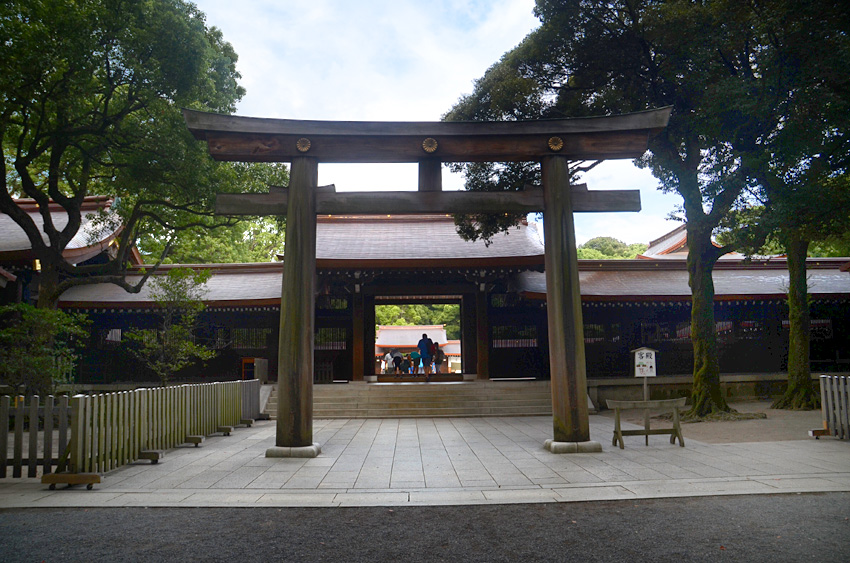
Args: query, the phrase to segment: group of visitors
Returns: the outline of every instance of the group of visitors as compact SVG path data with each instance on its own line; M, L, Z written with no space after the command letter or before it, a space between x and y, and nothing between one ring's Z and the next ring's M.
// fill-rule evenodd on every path
M398 379L404 374L410 374L414 375L421 374L425 375L426 382L430 381L431 373L440 374L442 365L446 360L446 356L439 344L428 338L427 334L423 334L415 350L404 356L398 349L393 349L384 356L385 371L394 373Z

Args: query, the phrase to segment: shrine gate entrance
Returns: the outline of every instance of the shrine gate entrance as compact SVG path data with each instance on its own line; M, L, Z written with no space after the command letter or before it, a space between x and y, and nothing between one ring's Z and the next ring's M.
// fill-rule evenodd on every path
M216 213L231 215L286 215L286 246L282 287L278 376L279 404L275 447L268 450L267 457L316 456L321 450L312 437L312 400L316 279L316 214L482 213L543 212L544 222L550 372L553 408L553 437L545 446L554 453L601 451L601 445L589 440L589 419L586 397L586 370L573 212L640 211L638 190L589 191L585 186L570 186L568 161L639 157L646 150L648 138L666 128L670 108L617 116L524 122L333 122L248 118L184 110L185 123L198 140L205 140L213 159L248 162L291 162L289 188L272 190L267 194L219 194ZM542 164L542 187L518 192L442 192L442 162L477 162L534 161ZM419 163L419 192L335 193L333 186L318 187L319 163Z

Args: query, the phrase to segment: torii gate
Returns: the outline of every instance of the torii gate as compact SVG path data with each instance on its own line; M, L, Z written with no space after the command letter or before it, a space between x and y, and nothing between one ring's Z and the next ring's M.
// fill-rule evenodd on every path
M646 150L648 139L666 128L671 109L667 108L617 116L518 122L360 122L287 120L240 117L184 110L185 121L196 139L207 141L210 155L217 160L252 162L291 162L290 182L287 190L273 190L266 194L219 194L215 212L227 215L286 215L286 243L282 287L278 376L279 395L276 446L267 450L266 457L315 457L321 452L312 435L315 282L316 274L316 214L475 213L544 212L545 257L554 438L544 444L553 453L601 451L600 443L590 441L582 315L573 216L574 211L640 211L638 190L590 191L584 186L569 186L568 161L639 157ZM442 162L472 162L537 161L542 163L542 189L500 193L442 192L441 171ZM332 187L318 188L318 163L419 163L419 192L335 193Z

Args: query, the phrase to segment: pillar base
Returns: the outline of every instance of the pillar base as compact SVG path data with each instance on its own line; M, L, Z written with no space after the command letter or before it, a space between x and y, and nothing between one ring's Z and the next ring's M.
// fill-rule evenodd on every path
M310 446L298 447L288 447L276 446L266 450L265 457L270 458L316 458L321 452L321 448L319 443L314 443Z
M595 441L573 442L559 442L552 439L549 439L544 442L544 448L554 454L577 453L597 453L602 452L602 447L600 443Z

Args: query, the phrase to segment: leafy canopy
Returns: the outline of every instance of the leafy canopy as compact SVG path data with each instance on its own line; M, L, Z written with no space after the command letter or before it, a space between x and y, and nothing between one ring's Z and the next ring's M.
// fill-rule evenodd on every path
M438 325L445 325L447 338L451 340L460 339L460 306L456 304L442 304L434 305L410 304L408 305L379 305L375 307L376 329L378 325L391 326Z
M277 255L283 252L285 233L285 220L281 217L256 217L223 222L218 218L201 218L204 227L181 234L174 245L166 251L170 239L167 232L157 230L141 233L138 243L141 254L149 260L165 254L164 263L183 264L270 262L275 260ZM256 164L229 163L224 172L232 176L231 185L240 186L240 192L262 192L268 190L269 185L288 185L288 171L283 164Z
M217 29L206 27L203 14L193 4L180 0L12 0L0 6L3 40L0 44L0 139L4 156L0 210L10 216L26 233L43 269L39 305L51 307L66 288L77 284L111 282L136 292L140 287L127 284L123 276L132 245L143 231L161 239L167 249L180 231L210 224L215 193L242 190L232 166L212 161L187 130L180 109L185 107L225 113L231 112L245 91L237 83L236 54ZM105 264L81 266L69 263L61 253L80 229L82 200L88 195L113 195L123 224L116 259ZM14 202L13 197L33 198L46 221L41 228ZM67 226L53 225L46 211L49 199L59 204L69 214Z
M633 259L639 254L643 252L647 249L647 244L637 243L628 245L621 241L612 237L596 237L589 240L584 244L579 246L577 250L579 259L590 259L594 260L609 259Z

